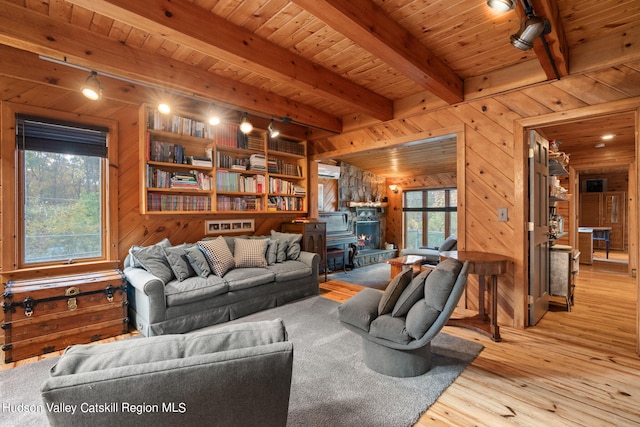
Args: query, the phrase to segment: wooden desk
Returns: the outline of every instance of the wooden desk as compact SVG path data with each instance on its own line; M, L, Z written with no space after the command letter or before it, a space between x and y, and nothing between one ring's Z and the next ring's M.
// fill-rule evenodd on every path
M392 279L403 271L404 267L409 266L414 269L414 272L417 272L422 264L426 262L426 258L422 256L414 255L408 255L383 261L391 265L390 279Z
M592 241L604 241L606 249L606 258L608 259L609 252L610 246L610 235L612 228L610 227L579 227L579 233L592 233Z
M479 310L478 315L469 317L453 319L449 319L447 325L464 327L475 330L488 336L494 341L499 342L501 339L497 322L498 290L498 285L497 276L506 272L511 259L505 256L488 253L469 251L445 251L440 254L441 258L453 258L463 262L469 261L468 274L475 274L479 276L478 306ZM490 313L488 316L485 311L485 276L491 276L490 287L491 285L491 296L489 309Z

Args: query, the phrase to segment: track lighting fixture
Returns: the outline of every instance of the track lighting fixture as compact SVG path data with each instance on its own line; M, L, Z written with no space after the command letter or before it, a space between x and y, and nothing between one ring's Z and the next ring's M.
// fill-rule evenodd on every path
M527 50L531 49L536 38L540 37L545 32L545 28L548 24L548 22L542 18L534 15L532 15L523 20L519 31L511 36L510 40L512 45L521 50Z
M160 113L164 114L168 114L171 112L171 108L169 104L167 102L163 101L162 101L158 104L157 108Z
M249 133L253 130L253 125L249 122L247 113L245 112L243 115L240 125L240 131L246 134Z
M81 88L82 94L89 99L94 100L100 100L103 92L103 88L100 82L97 77L97 72L91 70L91 74L87 78Z
M221 120L219 114L218 114L214 105L212 105L209 110L208 116L208 123L211 125L216 126L220 124Z
M272 118L271 121L269 125L267 130L268 130L270 138L276 138L279 136L280 132L279 130L274 127L274 121Z
M516 4L516 0L487 0L487 5L493 10L499 12L506 12L510 10L515 8Z

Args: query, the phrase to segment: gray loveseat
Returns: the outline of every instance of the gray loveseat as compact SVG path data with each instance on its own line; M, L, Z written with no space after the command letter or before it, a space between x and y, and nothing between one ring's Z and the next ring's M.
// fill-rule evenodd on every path
M51 426L208 426L286 426L292 374L293 346L287 339L286 329L280 319L271 321L246 323L206 329L189 334L136 338L103 344L77 345L68 348L50 372L50 376L41 384L41 395Z
M235 319L262 310L282 305L290 301L317 294L319 289L318 270L319 258L317 254L300 250L301 235L271 231L271 236L248 236L220 237L195 243L172 246L166 239L155 245L144 247L133 247L124 262L124 273L129 285L128 289L131 323L145 336L182 333Z

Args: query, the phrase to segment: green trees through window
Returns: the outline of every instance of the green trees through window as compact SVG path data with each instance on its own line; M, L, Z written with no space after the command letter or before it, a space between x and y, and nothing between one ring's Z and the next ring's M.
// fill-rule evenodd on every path
M69 135L65 137L66 128L55 124L48 130L46 124L36 121L37 133L29 132L30 120L17 120L19 126L17 144L20 155L20 187L21 203L20 216L21 220L22 260L23 264L54 262L103 257L105 221L104 215L105 167L106 161L102 151L86 150L86 143L96 136L95 131L87 130L87 138L81 137L85 129L69 128ZM106 133L102 137L102 147L106 149Z
M407 190L403 192L404 232L405 248L416 249L422 246L431 247L438 247L448 236L457 234L457 191L454 187L445 189L417 190Z

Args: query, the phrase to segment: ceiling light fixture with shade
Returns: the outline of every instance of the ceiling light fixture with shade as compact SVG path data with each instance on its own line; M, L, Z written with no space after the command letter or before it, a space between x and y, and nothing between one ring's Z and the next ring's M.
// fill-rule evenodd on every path
M86 97L91 100L99 100L102 98L103 88L97 76L97 72L91 70L91 74L87 78L81 88L82 94Z
M157 108L160 113L165 115L170 113L171 112L171 108L169 104L167 102L163 101L162 101L158 104Z
M253 129L253 125L249 122L247 113L245 112L240 123L240 131L246 134L250 133Z

